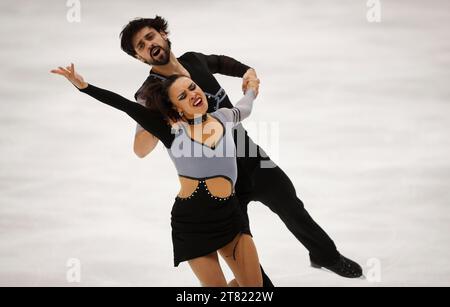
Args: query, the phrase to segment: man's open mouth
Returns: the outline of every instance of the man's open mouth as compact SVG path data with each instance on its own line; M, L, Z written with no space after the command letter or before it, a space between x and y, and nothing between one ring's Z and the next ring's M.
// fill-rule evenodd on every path
M159 47L153 47L151 50L151 56L153 57L157 57L160 53L161 52L161 48Z

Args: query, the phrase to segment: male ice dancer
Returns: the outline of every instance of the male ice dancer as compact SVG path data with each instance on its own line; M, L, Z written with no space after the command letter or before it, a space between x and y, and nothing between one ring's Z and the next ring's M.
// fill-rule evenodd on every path
M238 180L236 186L236 193L242 206L243 211L247 214L247 206L250 201L258 201L269 207L273 212L277 214L295 237L308 249L312 266L318 268L325 268L341 276L349 278L356 278L362 276L362 268L356 263L343 256L338 252L334 243L331 239L311 217L305 209L301 200L297 197L295 188L288 176L271 160L264 151L250 139L241 124L236 130L235 137L238 152L242 153L243 147L239 145L245 140L245 154L238 158ZM182 74L188 76L196 82L207 94L210 112L215 111L219 106L233 108L227 95L213 75L217 73L230 76L243 78L243 90L251 79L259 82L255 70L229 57L221 55L206 55L195 52L188 52L177 58L171 50L171 43L168 37L168 22L162 18L157 16L150 19L137 19L130 22L126 25L121 33L121 48L129 55L151 66L151 71L144 84L159 82L172 74ZM158 139L138 125L136 130L134 150L137 155L142 158L148 155L157 145ZM139 89L135 96L138 102L144 104L142 94ZM268 277L264 276L265 287L271 283ZM146 103L148 108L156 108L150 103Z

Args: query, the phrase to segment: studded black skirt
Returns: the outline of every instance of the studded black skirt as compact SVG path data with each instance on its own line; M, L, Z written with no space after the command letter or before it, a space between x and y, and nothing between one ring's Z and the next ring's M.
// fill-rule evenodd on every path
M209 191L204 180L200 180L196 191L188 198L184 198L176 197L172 210L171 215L172 236L174 256L174 266L177 267L181 262L207 255L223 247L229 243L239 234L251 234L248 223L242 212L238 199L234 194L227 198L223 198L212 196Z

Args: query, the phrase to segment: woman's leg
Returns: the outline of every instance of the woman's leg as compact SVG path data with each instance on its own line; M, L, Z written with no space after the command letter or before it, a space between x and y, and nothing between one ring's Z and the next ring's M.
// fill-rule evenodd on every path
M219 262L217 252L214 252L209 255L193 259L188 261L189 264L192 270L199 280L203 287L227 287L227 283Z
M228 287L240 287L236 280L237 279L233 279L229 282L228 283Z
M233 272L238 285L242 287L262 287L263 283L259 260L255 245L251 236L246 234L242 234L237 236L232 242L219 250L219 252Z

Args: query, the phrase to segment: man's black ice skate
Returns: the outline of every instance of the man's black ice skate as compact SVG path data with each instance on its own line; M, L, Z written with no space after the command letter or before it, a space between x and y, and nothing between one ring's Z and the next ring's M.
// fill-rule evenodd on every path
M324 268L329 270L343 277L348 278L357 278L361 277L363 273L362 270L361 266L355 262L341 255L340 254L339 260L335 263L329 266L322 266L315 263L311 261L311 266L314 268Z

